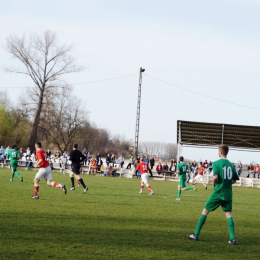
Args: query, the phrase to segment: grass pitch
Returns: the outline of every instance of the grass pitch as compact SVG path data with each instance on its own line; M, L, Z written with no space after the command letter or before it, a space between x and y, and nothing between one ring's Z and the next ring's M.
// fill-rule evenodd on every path
M123 259L237 259L259 259L259 215L260 209L259 200L260 190L255 188L233 187L234 196L233 213L236 229L237 246L227 244L228 238L227 224L223 211L219 209L209 215L201 233L199 242L185 238L187 234L193 233L197 221L206 200L211 193L211 187L205 191L202 185L197 185L198 191L188 191L182 193L181 201L175 201L177 190L177 183L150 180L150 184L155 192L155 196L149 196L146 189L142 195L138 194L141 180L83 175L83 179L89 188L88 194L83 194L83 188L79 187L65 195L60 189L47 186L44 181L40 181L40 200L33 200L29 198L33 193L33 179L36 171L19 171L24 177L23 183L15 176L14 182L9 181L11 170L7 169L0 169L0 259ZM53 179L70 187L70 180L68 175L53 172Z

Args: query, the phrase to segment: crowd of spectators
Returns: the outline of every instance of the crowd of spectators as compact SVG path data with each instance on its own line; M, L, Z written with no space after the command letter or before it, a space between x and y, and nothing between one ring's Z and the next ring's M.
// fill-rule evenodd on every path
M117 158L115 154L108 153L104 159L104 163L101 157L100 152L93 154L85 148L81 151L84 156L83 165L88 166L91 173L99 172L104 173L104 175L112 176L116 176L116 170L124 168L125 160L123 153ZM163 162L159 160L156 166L154 156L144 156L144 161L149 165L150 169L150 174L152 178L154 169L154 167L158 175L162 175L166 173L174 176L176 175L177 167L177 162L176 158L174 158L168 162L168 161ZM61 169L65 170L67 165L69 161L69 154L66 150L62 152L58 149L54 152L47 148L46 155L47 158L50 162L52 168L54 163L59 163ZM25 150L22 148L18 149L21 156L20 163L21 164L25 162L28 169L30 169L32 165L35 160L35 153L31 151L29 147ZM203 166L204 173L210 173L212 170L212 162L207 160L198 163L195 161L189 163L189 172L196 176L198 172L198 165L199 163ZM135 175L138 176L141 174L135 169L140 160L139 156L136 160L132 152L129 156L130 158L125 168L128 169L132 169L134 168ZM256 178L260 178L260 167L257 163L256 165L250 164L248 167L248 173L247 177ZM6 162L6 156L10 148L8 145L5 149L2 145L0 151L0 163ZM236 165L234 164L239 177L242 172L242 163L240 162ZM190 179L190 175L188 175L188 180Z

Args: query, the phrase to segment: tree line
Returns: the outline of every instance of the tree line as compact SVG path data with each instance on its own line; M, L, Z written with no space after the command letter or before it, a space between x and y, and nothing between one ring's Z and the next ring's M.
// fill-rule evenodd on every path
M45 147L49 147L50 149L71 150L73 143L77 142L80 149L86 148L94 153L98 151L102 154L111 153L117 154L122 153L126 156L132 152L133 148L132 141L126 140L123 136L113 135L106 129L96 127L96 124L90 122L88 118L88 112L80 99L73 95L73 89L63 77L67 74L81 72L85 67L77 65L77 59L71 54L73 50L74 46L60 43L55 32L48 30L40 34L33 33L29 35L24 35L20 37L14 34L7 37L5 48L12 58L16 60L18 65L7 66L3 68L6 72L22 74L30 78L32 82L32 86L24 90L17 103L13 104L9 99L6 92L0 90L0 145L6 146L15 143L22 147L29 147L33 151L35 142L39 140L43 142ZM154 142L144 142L140 144L139 154L153 155L163 159L168 159L176 157L177 149L173 144Z

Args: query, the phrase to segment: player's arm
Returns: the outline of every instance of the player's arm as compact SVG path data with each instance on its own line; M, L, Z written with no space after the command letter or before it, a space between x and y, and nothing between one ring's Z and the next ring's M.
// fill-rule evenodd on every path
M40 158L37 160L37 163L35 167L39 167L39 166L43 160L44 159Z
M219 176L215 175L213 177L213 184L212 185L213 189L214 189L217 181L218 177Z
M136 170L139 170L140 168L140 164L138 164L136 168Z

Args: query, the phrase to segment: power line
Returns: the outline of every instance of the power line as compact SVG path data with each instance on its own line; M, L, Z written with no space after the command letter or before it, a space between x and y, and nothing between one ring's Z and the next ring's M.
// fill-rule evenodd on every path
M197 92L181 87L175 85L164 81L153 77L146 74L144 74L145 76L160 82L174 87L182 90L188 92L205 97L211 99L222 102L227 103L234 105L248 108L258 110L260 110L260 108L253 107L245 105L232 102L225 100L224 100L207 95Z
M127 77L135 76L136 75L140 73L134 73L136 74L131 74L123 76L113 78L103 79L104 80L91 81L79 83L67 84L70 85L81 85L86 84L97 83L107 81L115 80ZM6 88L10 89L17 88L30 88L28 87L0 87L1 89Z

